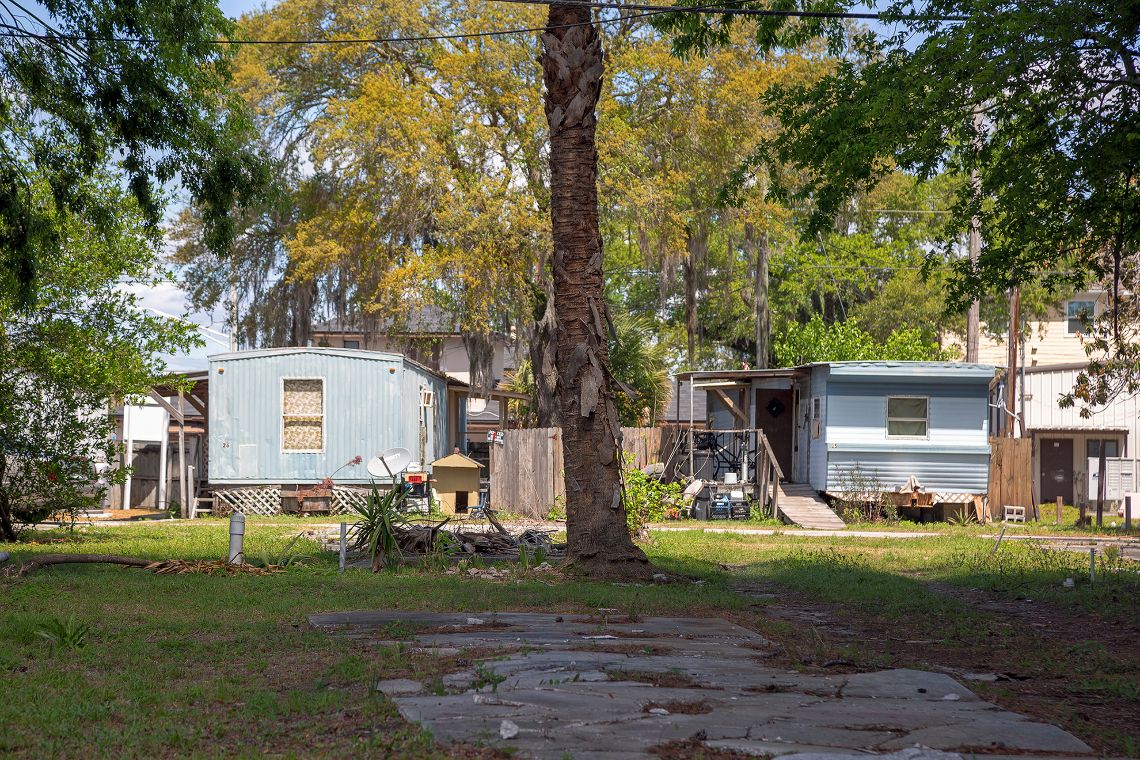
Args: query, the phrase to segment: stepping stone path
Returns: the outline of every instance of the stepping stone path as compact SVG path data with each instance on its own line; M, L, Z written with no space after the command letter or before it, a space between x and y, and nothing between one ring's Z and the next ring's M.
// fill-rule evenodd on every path
M1094 751L1068 732L986 703L947 675L907 669L836 675L803 674L765 664L777 649L761 635L721 619L649 618L632 622L605 611L594 616L519 613L451 614L394 612L353 612L313 615L309 624L341 635L382 640L394 630L412 631L418 647L449 652L472 647L503 649L504 654L443 678L448 695L429 695L409 681L383 682L405 719L422 724L440 742L460 741L515 748L521 757L585 760L618 760L651 757L650 748L675 740L696 740L708 746L750 755L782 756L780 760L844 760L879 755L896 760L952 760L1040 755L1088 758Z

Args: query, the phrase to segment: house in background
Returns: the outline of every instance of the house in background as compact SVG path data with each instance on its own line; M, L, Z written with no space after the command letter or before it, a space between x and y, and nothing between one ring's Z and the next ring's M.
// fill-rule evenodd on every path
M810 486L799 491L840 494L871 478L883 490L910 493L920 489L924 497L919 507L933 507L933 515L944 516L947 506L975 503L987 492L990 455L989 393L995 370L994 366L951 362L908 362L872 361L811 364L795 368L682 373L678 378L706 396L705 432L694 435L690 459L697 477L745 482L755 473L756 442L744 433L762 431L787 483Z
M194 483L193 492L205 477L206 419L196 391L203 395L206 372L183 373L177 377L190 384L190 390L181 397L170 387L155 388L152 396L133 403L118 405L115 409L115 440L124 446L119 466L132 468L124 483L111 485L104 504L111 509L147 509L164 511L181 504L180 466L189 468L187 475ZM179 453L180 431L183 450ZM175 416L180 413L182 422Z
M1024 436L1033 439L1033 464L1035 492L1039 503L1053 503L1058 496L1068 505L1095 502L1097 466L1089 461L1098 459L1103 448L1106 458L1133 458L1140 433L1140 394L1121 394L1102 407L1091 409L1088 417L1083 417L1080 402L1070 408L1061 408L1059 399L1073 390L1078 374L1088 366L1086 360L1077 363L1026 367L1019 380L1019 392L1014 407L1024 419ZM995 387L993 402L996 408L1005 394L1005 379ZM1021 431L1016 420L1004 420L1001 427L1012 424L1020 435Z
M1088 360L1080 336L1084 330L1082 316L1099 317L1107 307L1107 293L1101 289L1079 292L1049 311L1045 319L1026 319L1022 333L1023 349L1019 349L1018 361L1027 367L1084 363ZM1000 337L995 337L983 329L979 339L979 363L1005 367L1008 360L1008 330ZM959 355L965 356L964 339L960 336L944 336L944 344L956 346Z
M371 479L365 467L368 459L391 447L406 447L422 465L444 456L465 434L465 409L450 397L447 378L399 354L337 348L304 347L254 350L210 356L208 424L210 487L269 485L315 485L335 473L338 484L367 484ZM359 455L361 464L345 465Z
M471 380L471 361L461 333L446 314L434 307L420 307L411 311L402 325L370 327L361 323L331 320L315 324L312 334L312 345L320 347L359 349L399 353L446 376L469 384ZM468 406L468 438L466 452L486 463L488 455L487 433L500 427L499 400L473 399ZM507 333L495 333L492 337L492 377L496 385L518 366L513 343Z
M1100 317L1109 305L1105 290L1091 290L1077 293L1050 311L1044 320L1028 320L1021 334L1022 346L1018 352L1018 379L1013 395L1013 418L1004 412L1006 397L1010 390L1003 371L1008 362L1008 342L982 334L979 346L979 360L1001 367L991 398L991 427L994 435L1002 435L1011 428L1014 436L1032 439L1033 492L1038 503L1053 503L1059 496L1065 504L1090 503L1096 490L1096 467L1088 462L1099 458L1102 447L1107 458L1132 457L1140 430L1140 401L1136 394L1121 394L1083 418L1079 404L1067 409L1060 407L1059 399L1073 390L1078 374L1089 365L1082 338L1085 317Z

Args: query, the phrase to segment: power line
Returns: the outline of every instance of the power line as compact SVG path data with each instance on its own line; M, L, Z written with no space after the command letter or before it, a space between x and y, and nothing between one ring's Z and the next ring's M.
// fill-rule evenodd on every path
M666 6L632 3L611 2L603 0L493 0L499 2L522 4L553 5L558 4L583 6L599 9L638 10L655 10L666 13L694 13L712 15L752 16L786 18L846 19L888 21L909 20L960 22L968 20L965 16L913 15L897 16L872 12L861 13L842 11L811 11L749 8L730 8L721 6Z
M364 38L314 39L215 39L214 44L247 45L323 45L390 44L446 41L539 33L551 30L603 24L621 23L634 19L675 13L692 14L757 16L764 17L873 20L918 20L956 22L965 21L968 17L950 16L911 16L897 17L876 13L830 12L818 11L778 10L726 7L724 1L710 5L670 6L577 0L570 2L563 0L494 0L506 3L548 5L557 4L580 5L597 9L636 10L641 12L613 18L600 18L596 21L566 23L558 25L443 34ZM54 32L42 33L4 25L0 37L31 39L42 42L116 42L136 44L157 44L160 39L144 37L101 37Z
M477 32L373 38L309 39L218 39L211 41L217 44L250 45L340 45L363 44L390 44L444 41L539 33L555 29L563 29L594 25L594 21L569 23L551 26L505 29ZM103 42L119 42L137 44L155 44L159 42L158 38L134 37L96 37L80 35L66 35L61 33L45 34L22 29L16 30L9 26L5 31L0 31L0 37L13 37L31 39L43 42L70 41ZM600 19L595 23L608 24L676 12L656 6L644 6L655 10L609 19ZM717 8L723 4L719 3L714 5L689 7L690 11L696 12L703 8Z

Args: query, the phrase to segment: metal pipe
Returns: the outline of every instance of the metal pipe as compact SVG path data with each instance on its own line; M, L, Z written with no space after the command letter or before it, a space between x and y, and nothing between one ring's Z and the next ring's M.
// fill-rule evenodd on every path
M347 523L341 521L340 526L339 564L339 571L344 573L346 565L346 554L347 532Z
M242 564L244 561L244 548L245 516L239 512L234 512L231 516L230 520L229 535L229 547L228 564Z

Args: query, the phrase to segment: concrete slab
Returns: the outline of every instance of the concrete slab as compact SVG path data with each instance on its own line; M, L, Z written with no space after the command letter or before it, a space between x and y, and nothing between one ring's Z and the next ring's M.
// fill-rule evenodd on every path
M1060 729L989 705L946 674L904 669L834 676L801 674L767 666L757 655L772 649L761 635L723 620L675 618L613 619L604 611L595 616L524 613L456 613L357 612L313 615L309 622L332 633L385 641L414 639L413 646L449 652L477 647L503 650L504 655L442 678L450 694L426 695L414 681L382 682L405 719L422 724L440 741L473 741L514 748L522 757L591 760L628 760L651 757L650 749L667 741L697 739L712 747L797 760L845 760L880 755L891 760L960 760L961 754L1009 758L1051 753L1080 757L1093 754L1089 746Z

